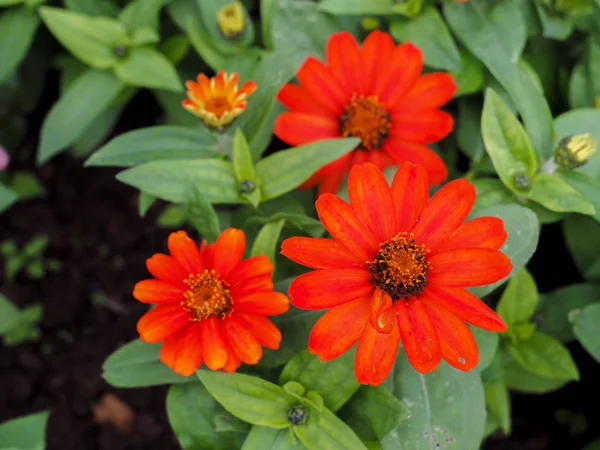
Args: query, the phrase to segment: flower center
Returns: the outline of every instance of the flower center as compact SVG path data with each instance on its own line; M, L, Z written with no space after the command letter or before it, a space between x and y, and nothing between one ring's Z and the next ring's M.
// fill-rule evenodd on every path
M224 281L219 278L215 270L205 270L203 273L189 276L185 283L189 288L184 294L185 300L180 303L182 307L193 314L192 321L198 321L208 318L212 316L223 317L232 311L233 300L230 294L229 285Z
M219 118L227 111L232 108L231 107L228 101L225 97L216 97L208 99L205 106L206 111L210 112L214 114Z
M340 124L340 132L345 137L356 137L362 140L360 148L367 150L375 148L380 148L384 140L388 136L391 125L390 117L388 112L379 101L377 96L364 96L355 94L346 106L339 120Z
M374 260L368 263L369 268L375 287L383 290L394 300L402 299L406 300L410 297L418 295L423 289L426 283L427 271L432 267L425 257L429 250L423 245L416 245L413 234L402 232L382 245Z

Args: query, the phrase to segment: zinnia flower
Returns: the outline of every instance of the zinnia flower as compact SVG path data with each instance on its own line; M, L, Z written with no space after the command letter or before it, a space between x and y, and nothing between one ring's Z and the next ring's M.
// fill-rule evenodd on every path
M445 185L429 201L427 173L419 166L404 163L396 173L391 188L380 170L371 163L353 166L349 176L349 204L332 194L324 194L315 202L319 218L334 239L297 237L285 239L281 253L294 261L317 270L301 275L288 288L292 303L299 308L316 310L330 308L316 323L309 338L308 349L324 361L339 357L358 341L355 364L356 377L361 384L379 385L386 378L395 360L400 340L412 366L422 374L434 370L443 358L453 367L467 372L478 364L477 344L465 322L490 331L505 331L506 325L496 313L464 288L491 283L509 275L511 262L499 249L507 238L502 220L492 217L482 217L463 223L475 201L475 188L467 180L455 180Z
M286 296L273 290L272 265L266 256L261 255L242 260L246 245L245 234L240 230L231 228L224 231L214 244L207 245L204 241L199 249L184 231L173 232L167 241L170 255L156 254L147 260L147 268L156 279L145 280L136 284L133 294L138 301L158 305L139 319L137 329L143 342L154 343L164 341L160 353L161 361L178 373L187 376L192 374L204 362L207 367L213 370L235 371L242 363L255 364L262 358L262 346L272 349L278 349L281 339L281 333L266 316L276 315L287 311L289 304Z
M252 81L245 82L238 90L239 75L235 72L228 75L222 71L210 79L204 74L198 74L197 83L187 80L186 85L188 89L186 93L189 99L183 100L182 104L184 108L193 114L201 118L205 125L217 129L221 129L235 120L245 109L247 105L247 99L256 89L256 83Z
M448 73L431 73L422 75L423 59L421 51L410 42L396 46L389 34L373 30L360 48L352 35L347 32L336 33L329 38L326 51L327 65L312 57L308 58L296 74L300 85L285 84L277 97L290 111L279 116L275 123L274 133L282 140L294 146L329 138L354 136L361 139L361 144L356 150L323 167L301 187L311 187L319 183L319 193L337 192L345 175L353 164L370 162L381 168L407 161L425 166L432 184L438 184L446 178L447 170L441 158L425 145L443 139L452 131L453 119L449 114L438 109L452 98L457 86Z

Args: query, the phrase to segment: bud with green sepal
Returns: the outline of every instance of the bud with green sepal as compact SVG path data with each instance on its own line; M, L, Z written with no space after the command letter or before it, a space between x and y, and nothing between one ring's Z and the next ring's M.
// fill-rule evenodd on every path
M554 161L559 167L571 170L580 167L586 163L595 152L597 142L591 138L591 134L587 133L567 137L561 140L554 153Z
M246 19L244 10L239 0L221 8L217 13L217 21L219 29L225 39L236 39L244 34L246 27Z

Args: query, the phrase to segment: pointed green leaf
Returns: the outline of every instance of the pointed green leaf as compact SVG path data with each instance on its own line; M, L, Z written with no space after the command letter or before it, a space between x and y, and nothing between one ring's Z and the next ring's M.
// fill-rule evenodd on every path
M600 224L596 221L589 217L576 215L571 215L564 221L563 230L567 246L571 255L575 262L581 274L586 280L600 282Z
M252 256L261 255L266 255L275 267L275 255L281 231L285 222L285 219L276 219L278 220L269 221L262 227L257 236L252 247L251 254Z
M156 30L159 28L159 17L161 9L169 0L135 0L128 3L121 11L118 17L119 21L125 25L129 31L134 32L144 26L150 27Z
M592 356L596 361L600 362L600 303L595 303L585 307L579 311L572 312L573 332L581 344ZM596 300L600 301L600 297Z
M473 326L469 324L469 327L476 340L479 353L479 361L475 369L476 371L481 372L485 370L492 362L497 351L499 342L499 333L487 331Z
M305 448L292 434L290 429L277 429L255 425L251 429L242 447L242 450L301 450Z
M13 74L27 53L36 33L40 20L38 14L26 8L12 8L2 12L4 13L0 17L0 62L0 84L7 80L9 76Z
M516 324L527 323L533 315L538 302L538 290L535 281L529 272L525 269L520 269L510 280L497 306L497 313L502 317L509 328Z
M156 197L153 196L149 194L142 192L141 191L138 203L138 212L140 216L140 217L144 217L149 209L154 203L156 201Z
M513 390L526 393L535 393L540 394L553 391L564 385L569 381L547 378L526 370L510 356L510 354L506 348L503 354L503 360L502 364L503 372L503 379L508 387Z
M0 424L0 442L3 449L10 450L43 450L46 445L45 439L47 422L49 417L49 412L45 411L9 420Z
M21 313L18 308L13 305L6 297L0 294L0 335L6 333L14 327L18 325L21 319Z
M7 209L14 203L18 200L18 194L5 186L0 182L0 213Z
M187 214L189 219L196 228L200 235L210 243L215 242L220 234L221 230L218 216L214 208L200 189L196 185L193 189L193 194L191 199L187 206Z
M527 198L537 202L551 211L560 212L575 212L588 215L593 215L595 211L594 205L575 189L558 177L544 173L540 173L535 176L531 185L531 190L526 193Z
M256 178L252 157L247 141L241 129L237 128L235 132L232 144L233 157L232 158L235 175L238 182L250 181L255 182Z
M118 61L114 68L116 76L126 84L139 87L145 87L155 89L161 89L178 92L183 90L181 81L174 66L164 55L154 48L148 47L131 48L129 54L123 59Z
M509 435L511 428L511 404L508 390L505 384L500 381L496 381L498 382L486 383L484 387L486 403L490 411L498 420L505 435Z
M575 171L559 171L558 177L569 184L573 188L593 205L595 210L593 216L596 221L600 222L600 180L591 177L583 173Z

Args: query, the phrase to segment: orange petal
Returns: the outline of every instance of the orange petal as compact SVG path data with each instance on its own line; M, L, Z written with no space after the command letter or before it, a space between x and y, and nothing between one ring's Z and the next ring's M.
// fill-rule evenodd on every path
M316 206L319 217L324 226L331 235L347 249L365 261L371 261L379 250L380 242L369 227L360 219L353 208L341 199L331 194L322 194L316 202Z
M340 83L326 66L314 57L309 56L305 61L298 71L296 76L301 85L310 93L314 100L333 114L338 115L342 113L344 107L350 96L345 92Z
M463 371L467 371L477 366L479 359L479 355L476 341L467 325L463 321L447 310L438 306L436 303L432 302L423 301L438 336L440 343L442 357L453 367Z
M151 279L139 282L134 286L133 295L140 302L152 304L157 304L175 302L179 302L183 300L186 289L158 280Z
M184 376L190 376L202 365L202 348L200 327L199 323L192 323L175 335L173 335L167 339L161 348L160 357L163 362L170 367L177 373Z
M290 83L286 83L281 89L277 95L277 99L292 112L296 112L327 117L329 116L334 117L331 113L314 101L308 92L300 86Z
M149 343L156 343L164 340L169 336L177 332L190 323L190 313L182 308L178 303L174 305L161 305L145 313L139 320L137 324L137 330L142 340Z
M243 260L237 265L233 269L226 278L226 280L232 287L244 282L254 277L266 275L270 277L273 271L273 265L267 256L263 255L257 255Z
M296 112L285 112L277 117L274 127L273 133L281 140L293 146L297 146L323 139L341 137L339 124L334 118L318 115Z
M397 322L394 318L394 310L392 309L387 311L386 321L391 323L392 327L390 332L385 334L377 331L369 325L366 326L361 337L360 337L355 360L355 372L358 383L367 384L376 386L382 383L387 377L395 361L400 340L400 336Z
M397 319L403 346L409 361L414 368L421 373L426 373L432 371L438 366L441 359L441 352L439 340L436 331L424 305L419 299L412 297L408 301L400 300L396 302Z
M220 320L213 316L201 321L201 339L204 356L204 361L208 368L212 370L218 370L224 367L228 359L227 346L228 345L224 338Z
M203 241L200 251L202 259L206 268L209 269L213 269L214 265L214 259L216 247L216 244L214 243L206 245L206 241Z
M245 233L241 230L233 228L225 229L217 239L215 246L215 251L213 267L222 278L226 278L230 272L241 260L244 254L246 243Z
M178 231L170 234L168 241L168 247L170 252L173 257L188 274L196 274L204 272L204 265L202 262L198 248L192 239L183 231Z
M365 95L373 95L373 88L381 74L386 68L390 60L395 47L394 42L389 34L376 29L367 36L362 45L360 52L360 58L362 73L362 82L359 88L358 93Z
M427 203L429 194L429 186L427 174L421 166L415 166L409 163L405 163L400 166L395 175L393 180L391 189L396 213L397 227L399 232L411 230L422 210Z
M281 248L281 254L294 261L305 266L315 269L356 268L365 267L365 262L347 250L338 242L332 239L324 238L296 237L292 237L283 241Z
M257 276L247 279L243 282L237 284L231 288L230 292L234 297L247 295L265 291L272 291L274 288L274 284L272 280L272 276L270 275L263 275Z
M393 110L402 98L414 85L419 78L423 69L423 56L421 50L409 42L405 42L397 47L394 56L401 65L395 67L395 72L391 74L387 84L383 89L381 99L389 110Z
M408 162L417 165L421 165L427 171L430 185L439 185L447 176L447 169L443 160L430 148L423 144L405 141L390 134L383 145L384 150L399 164Z
M259 342L245 326L234 316L223 319L221 323L229 344L238 358L243 362L247 364L257 364L262 356L262 348Z
M156 278L187 290L187 286L184 282L188 277L189 275L175 259L169 256L162 254L154 254L151 258L147 259L146 264L150 273Z
M388 312L392 309L393 303L391 297L381 289L377 289L373 292L370 314L370 324L375 330L381 333L390 333L392 329L392 322L396 320L392 315L390 322L385 320L390 318Z
M387 182L381 170L374 165L366 162L365 164L353 166L350 172L348 183L348 193L351 205L361 220L367 224L374 233L380 242L385 242L395 236L399 232L396 228L395 213L394 204L391 192Z
M366 295L372 293L373 288L371 274L365 269L328 269L324 270L318 270L301 275L292 282L289 288L289 293L292 303L296 306L303 309L318 309L329 308Z
M237 356L231 348L229 345L227 348L227 352L228 358L226 363L221 370L225 372L230 372L228 373L234 372L241 366L242 362Z
M399 139L406 141L418 143L432 143L440 140L449 135L453 128L454 120L450 114L440 110L430 110L417 113L409 111L396 112L392 114L392 121L394 125L392 134Z
M480 217L462 224L453 235L446 240L436 249L436 253L472 247L483 248L487 248L497 250L503 245L508 235L504 229L504 222L500 219L496 217Z
M348 172L348 168L345 167L340 169L336 172L329 173L325 175L321 175L318 189L317 196L318 197L325 193L336 194L339 190L345 177Z
M312 330L308 342L308 347L311 353L318 355L319 359L327 361L336 358L344 353L354 345L362 333L368 321L371 296L367 296L343 304L332 308L328 311L317 321Z
M395 106L395 110L418 111L422 111L432 109L436 109L447 103L452 97L457 90L457 86L452 76L447 73L429 73L420 77L413 85L410 89Z
M257 86L256 82L251 80L246 82L242 84L238 90L238 94L237 95L243 94L247 97L254 93L257 88Z
M431 199L428 204L423 210L413 231L415 237L415 241L419 244L424 244L429 250L433 251L436 247L453 234L470 212L476 197L475 189L473 185L464 179L458 179L450 182L441 188Z
M265 291L261 292L255 292L244 296L234 297L234 311L243 313L266 316L269 316L281 314L285 312L289 309L289 299L282 293L274 291Z
M249 330L256 339L265 347L273 350L277 350L281 342L282 336L279 330L268 318L261 316L250 314L244 314L236 312L236 316L243 324L245 328Z
M509 258L499 251L485 248L466 248L440 253L436 253L428 258L431 266L427 276L429 282L449 286L478 286L496 282L511 273L512 265Z
M356 92L356 88L360 84L361 68L361 62L359 59L359 50L358 45L353 35L349 32L343 31L331 35L328 40L326 50L326 56L328 67L340 83L346 92L352 93Z
M462 320L472 324L477 327L491 331L502 332L506 330L506 325L502 319L490 308L476 296L462 288L442 286L429 283L425 288L422 294L427 302L434 302L440 307L447 309Z

